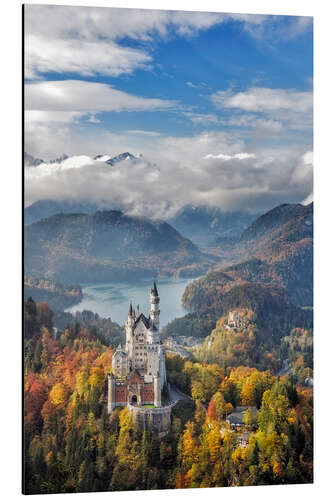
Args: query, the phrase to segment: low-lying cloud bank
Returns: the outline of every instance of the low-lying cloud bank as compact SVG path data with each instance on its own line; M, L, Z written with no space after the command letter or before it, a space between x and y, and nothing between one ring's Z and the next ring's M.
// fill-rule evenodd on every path
M309 198L312 192L312 181L313 169L312 152L295 149L248 152L239 149L239 144L229 145L223 142L223 135L214 133L188 138L160 138L155 150L150 150L150 157L144 156L134 161L124 160L112 166L102 161L93 160L90 156L83 156L70 159L60 164L42 164L36 167L27 167L25 178L26 202L30 204L41 199L70 200L96 203L102 207L112 206L121 208L131 213L157 218L171 217L179 209L186 204L216 206L226 211L235 210L262 211L284 202L301 202Z

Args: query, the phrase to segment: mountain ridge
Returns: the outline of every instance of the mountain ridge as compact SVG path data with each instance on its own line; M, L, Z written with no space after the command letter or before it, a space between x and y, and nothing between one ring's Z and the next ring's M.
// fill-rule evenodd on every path
M114 156L106 154L98 154L92 157L85 155L76 155L68 156L65 152L56 158L48 160L44 160L36 157L24 151L24 165L28 167L36 167L44 164L47 165L53 165L57 164L61 165L66 163L67 164L73 163L77 163L77 159L84 158L87 163L90 161L102 161L112 166L122 161L126 160L137 161L141 159L142 155L137 156L132 154L129 152L124 152Z
M183 276L198 275L206 270L208 266L207 258L192 242L181 235L165 221L153 221L143 217L127 216L120 211L110 210L108 211L99 211L94 214L58 214L26 226L25 235L25 271L66 282L99 281L145 277L159 275L171 276L179 273Z
M312 306L313 296L313 202L308 205L294 204L286 204L276 207L258 218L237 238L225 245L221 244L215 247L215 252L225 264L220 266L213 271L217 273L222 270L236 280L272 282L285 287L289 294L296 304L303 306ZM216 273L217 282L220 278Z

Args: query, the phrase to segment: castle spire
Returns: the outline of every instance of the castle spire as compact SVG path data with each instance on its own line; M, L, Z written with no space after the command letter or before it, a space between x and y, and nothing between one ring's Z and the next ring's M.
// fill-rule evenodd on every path
M129 312L129 316L132 316L133 315L133 311L132 302L130 303Z
M152 324L156 329L158 332L159 328L159 318L160 312L159 307L160 297L159 299L156 283L154 280L154 284L151 290L150 297L150 317Z
M156 283L155 280L153 286L151 290L151 294L155 296L158 296L157 285L156 287Z

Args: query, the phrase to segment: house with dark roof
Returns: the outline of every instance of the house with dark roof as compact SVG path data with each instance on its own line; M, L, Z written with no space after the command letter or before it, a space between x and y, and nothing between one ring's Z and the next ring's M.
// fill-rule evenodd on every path
M226 421L230 424L232 428L240 428L244 426L244 416L246 411L250 409L253 419L255 419L256 418L258 410L255 406L237 406L233 412L227 416Z

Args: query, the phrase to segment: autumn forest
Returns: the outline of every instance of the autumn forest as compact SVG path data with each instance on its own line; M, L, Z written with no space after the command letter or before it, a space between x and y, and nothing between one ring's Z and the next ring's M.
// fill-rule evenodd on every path
M55 339L53 324L53 313L47 304L29 299L24 304L25 326L24 368L25 372L24 403L25 413L24 442L25 464L24 476L26 493L86 492L90 491L181 488L298 483L312 482L313 446L313 405L312 388L305 387L301 377L287 375L275 376L272 370L252 367L240 360L240 366L182 358L176 355L167 355L168 380L188 396L174 407L169 434L160 440L153 426L143 431L131 418L127 408L117 408L110 419L106 410L106 377L111 367L113 348L109 340L92 327L82 327L78 322L58 332ZM289 349L290 357L297 366L310 366L309 361L301 351L310 335L304 330L294 330L283 342L284 349ZM227 420L237 407L247 407L240 427L235 427ZM234 352L242 347L233 345Z

